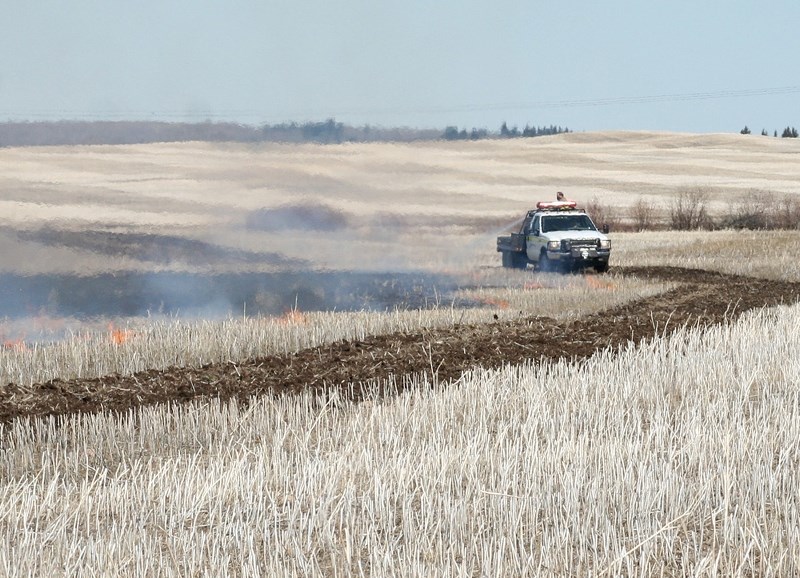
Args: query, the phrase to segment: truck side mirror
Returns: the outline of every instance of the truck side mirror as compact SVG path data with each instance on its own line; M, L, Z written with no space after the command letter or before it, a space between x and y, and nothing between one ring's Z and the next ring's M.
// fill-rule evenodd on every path
M602 232L605 234L609 234L610 230L610 228L608 224L604 224L602 228Z

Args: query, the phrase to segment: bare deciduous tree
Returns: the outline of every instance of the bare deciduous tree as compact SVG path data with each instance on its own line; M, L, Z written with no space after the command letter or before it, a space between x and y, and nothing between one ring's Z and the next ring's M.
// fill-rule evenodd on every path
M673 199L670 209L670 224L673 229L682 230L689 230L710 228L712 224L707 211L708 192L704 189L700 188L693 188L680 191Z
M788 229L795 229L800 228L800 200L794 195L787 194L780 198L773 191L751 190L729 205L727 214L723 216L720 224L723 228L761 230Z
M651 229L655 225L656 210L655 206L644 198L640 197L630 209L630 217L636 230L641 231Z
M586 205L586 211L597 226L601 228L607 225L610 228L616 228L619 222L614 210L610 207L601 203L597 197L592 197Z

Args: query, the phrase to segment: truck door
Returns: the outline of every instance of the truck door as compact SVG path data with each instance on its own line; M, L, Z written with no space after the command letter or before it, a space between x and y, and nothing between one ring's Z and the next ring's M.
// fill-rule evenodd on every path
M528 258L533 261L538 262L541 248L544 243L541 237L541 222L540 215L535 215L530 224L529 229L526 233L526 249Z

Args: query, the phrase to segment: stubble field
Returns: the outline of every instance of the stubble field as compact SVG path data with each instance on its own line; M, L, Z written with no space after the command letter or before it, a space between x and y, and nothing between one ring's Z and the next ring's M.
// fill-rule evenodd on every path
M282 147L196 144L1 150L2 231L6 313L0 396L0 572L9 575L559 575L790 575L800 569L798 483L800 416L798 232L615 233L611 275L570 276L501 270L493 242L527 207L561 189L584 204L593 198L621 213L644 196L664 211L679 191L702 186L714 211L757 190L800 195L799 148L789 140L723 135L574 134L526 141ZM68 337L48 346L36 334Z

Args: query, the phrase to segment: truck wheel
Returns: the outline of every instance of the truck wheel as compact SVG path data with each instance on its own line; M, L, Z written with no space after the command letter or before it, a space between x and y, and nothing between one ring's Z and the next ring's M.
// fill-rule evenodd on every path
M596 271L596 272L600 274L605 273L608 271L609 266L608 262L601 262L603 263L599 263L594 267Z
M544 272L548 272L553 271L553 266L545 251L543 250L540 255L538 263L538 270Z

